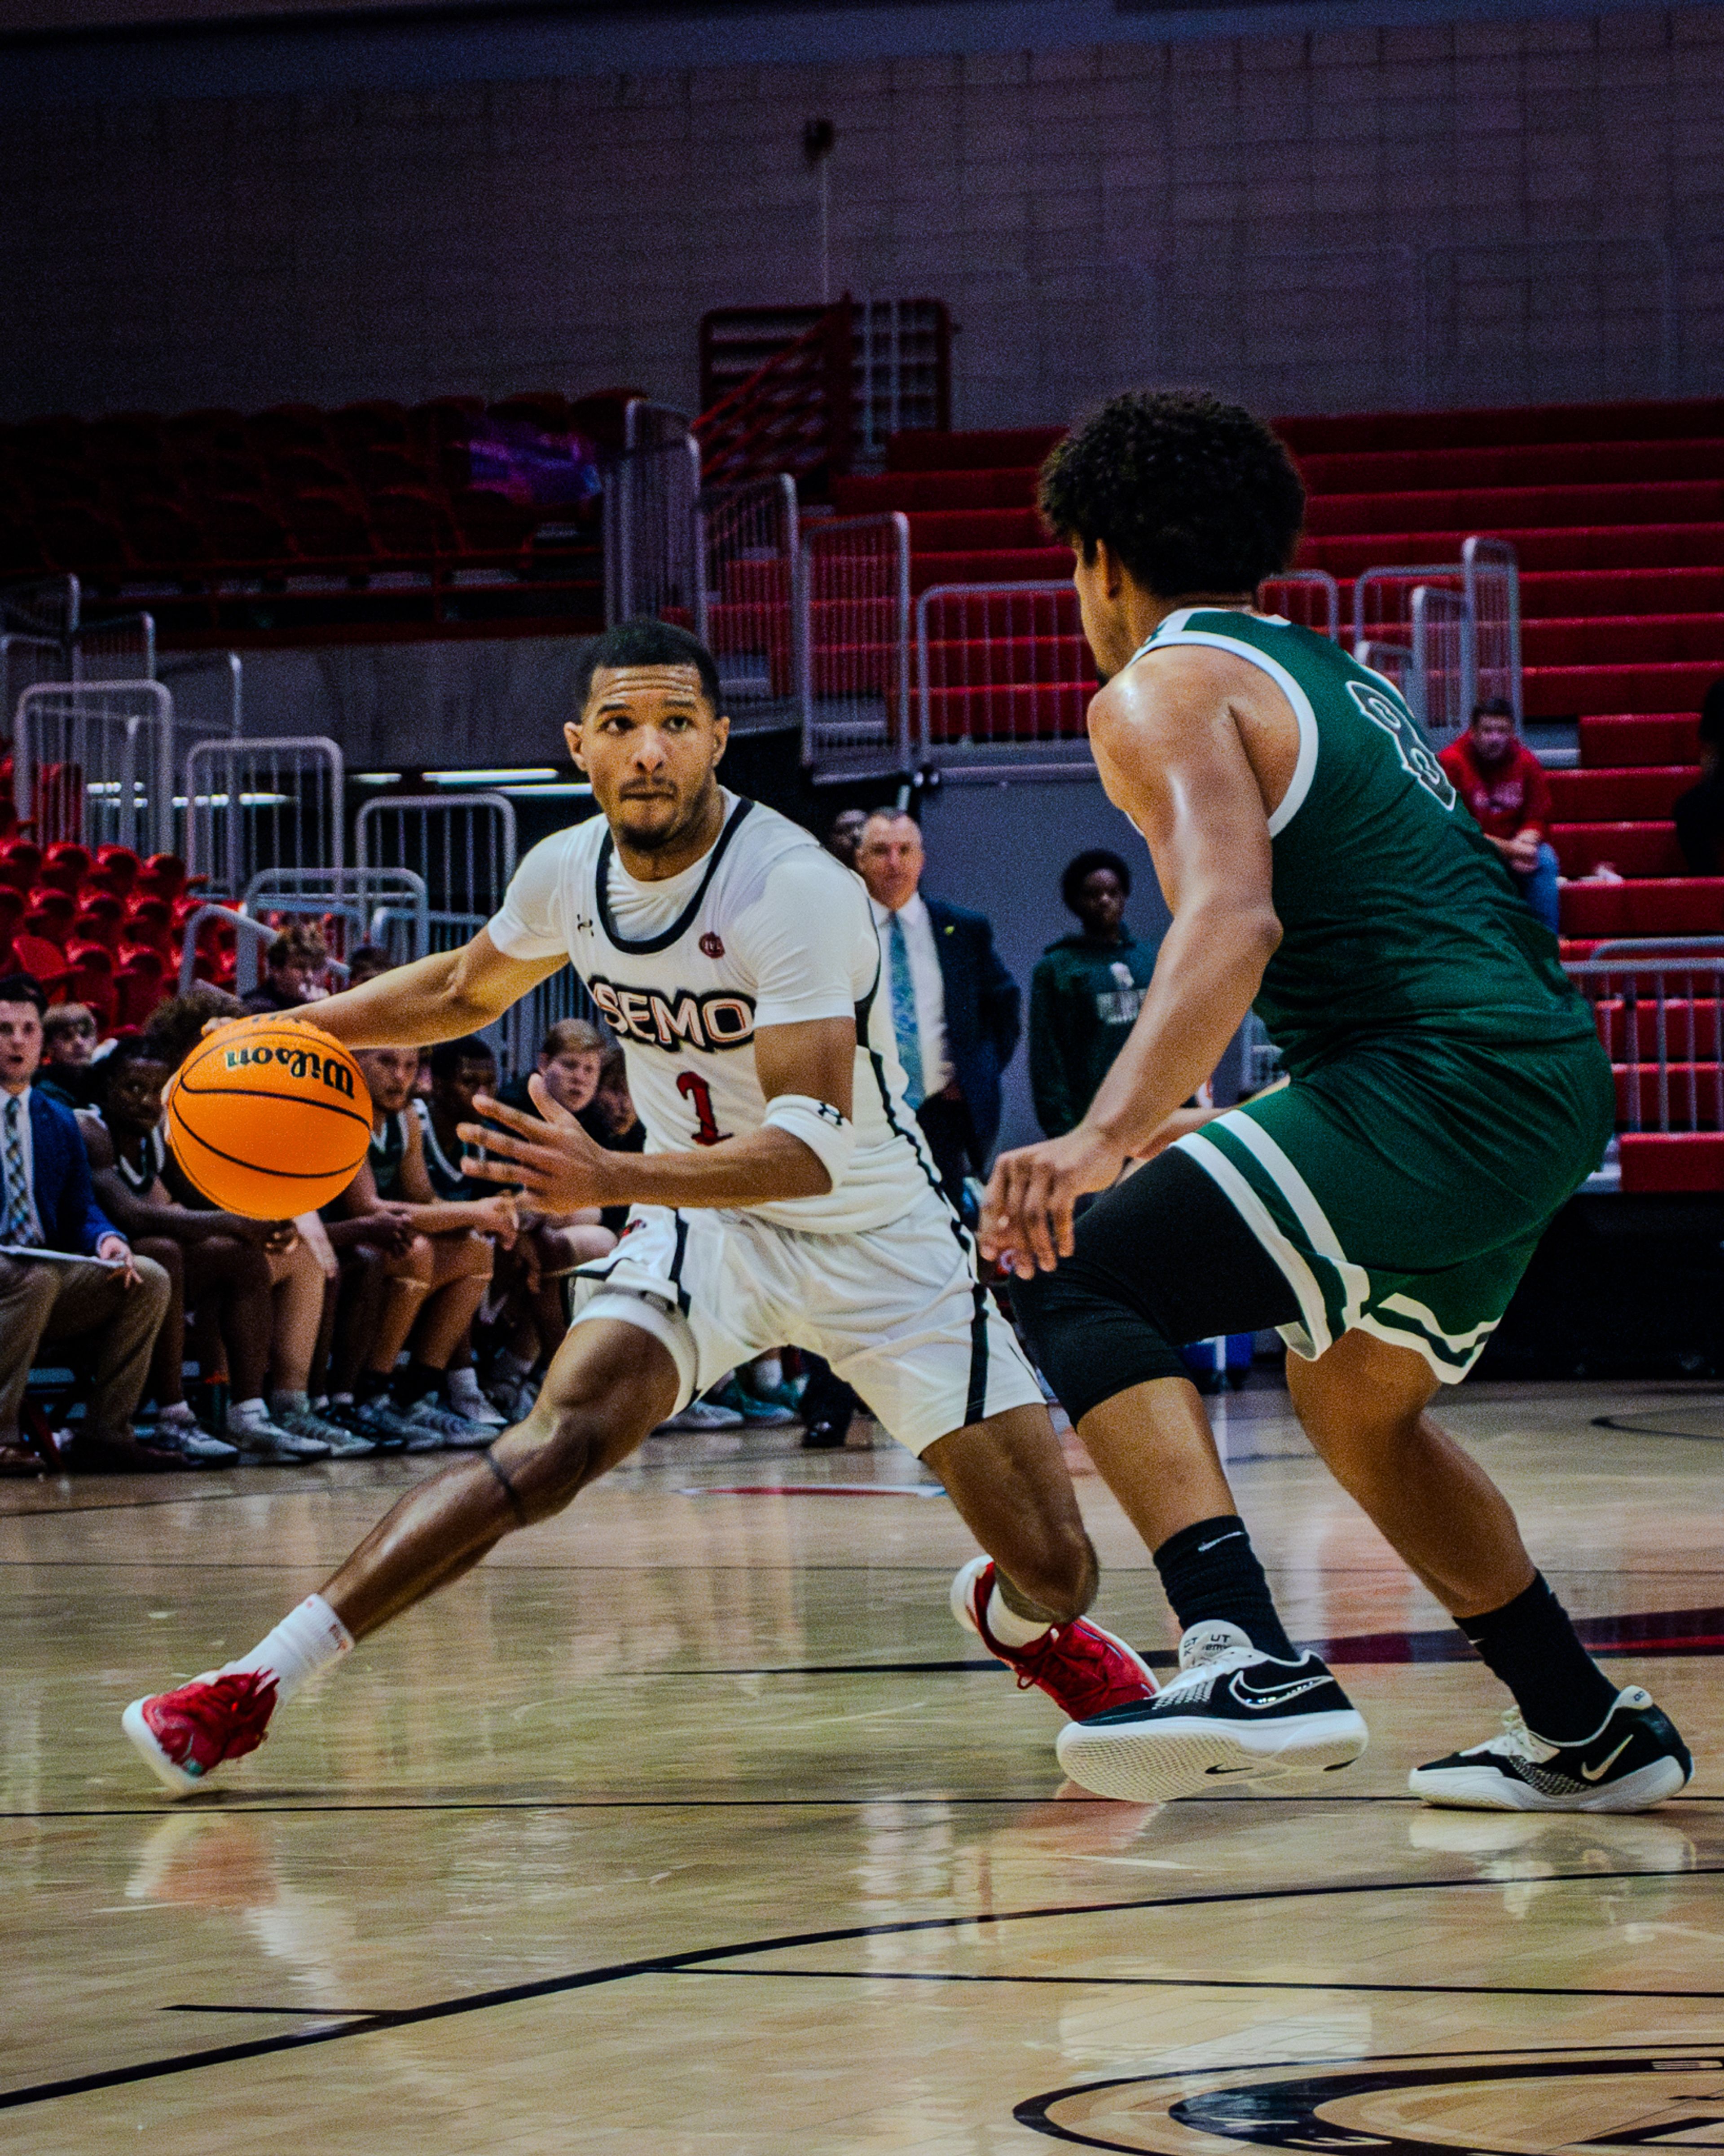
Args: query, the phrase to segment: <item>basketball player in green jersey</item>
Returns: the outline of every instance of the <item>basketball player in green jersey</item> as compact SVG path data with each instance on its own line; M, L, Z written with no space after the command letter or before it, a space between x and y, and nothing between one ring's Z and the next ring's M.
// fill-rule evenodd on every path
M1173 916L1135 1029L1081 1123L1062 1137L1002 1158L985 1199L983 1251L1009 1259L1019 1314L1096 1465L1151 1547L1183 1633L1180 1674L1156 1696L1067 1726L1058 1749L1069 1774L1098 1794L1142 1799L1350 1762L1365 1746L1364 1723L1320 1660L1296 1651L1281 1625L1178 1348L1182 1342L1274 1326L1286 1338L1292 1401L1316 1450L1512 1693L1504 1735L1416 1769L1410 1787L1429 1803L1522 1810L1638 1810L1676 1794L1692 1770L1682 1739L1639 1686L1619 1691L1591 1660L1525 1549L1506 1499L1426 1412L1439 1384L1464 1377L1501 1317L1545 1225L1598 1162L1613 1126L1613 1080L1587 1009L1392 686L1326 639L1252 610L1256 587L1290 562L1303 520L1304 490L1280 443L1249 413L1202 396L1121 396L1054 451L1040 482L1044 518L1071 547L1085 629L1106 685L1090 708L1090 733L1106 791L1142 833ZM1179 1114L1254 1005L1280 1049L1290 1083L1210 1121ZM1075 1219L1075 1200L1107 1192Z

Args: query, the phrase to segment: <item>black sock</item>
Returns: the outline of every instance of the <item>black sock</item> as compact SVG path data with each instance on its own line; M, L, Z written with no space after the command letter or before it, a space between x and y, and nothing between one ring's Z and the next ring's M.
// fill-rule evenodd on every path
M354 1395L357 1402L362 1405L388 1394L392 1381L391 1374L367 1369L361 1372L356 1379Z
M396 1399L402 1406L410 1408L431 1394L441 1400L445 1372L415 1358L411 1361L396 1383Z
M1577 1742L1597 1732L1610 1712L1619 1690L1586 1652L1565 1609L1539 1573L1531 1584L1509 1603L1493 1612L1455 1621L1489 1668L1510 1690L1528 1727L1537 1736L1558 1744Z
M1300 1657L1282 1626L1243 1520L1229 1514L1201 1522L1172 1536L1153 1552L1156 1566L1183 1631L1205 1620L1225 1620L1240 1626L1259 1650L1275 1659L1296 1661Z

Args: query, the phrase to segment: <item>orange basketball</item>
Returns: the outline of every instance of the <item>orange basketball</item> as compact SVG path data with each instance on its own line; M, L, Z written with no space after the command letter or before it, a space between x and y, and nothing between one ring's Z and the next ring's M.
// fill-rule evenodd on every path
M365 1158L372 1132L370 1099L361 1071L345 1046L316 1027L266 1014L228 1024L202 1041L171 1080L165 1096L170 1140L177 1161L196 1188L223 1210L262 1220L288 1219L321 1207L344 1189Z

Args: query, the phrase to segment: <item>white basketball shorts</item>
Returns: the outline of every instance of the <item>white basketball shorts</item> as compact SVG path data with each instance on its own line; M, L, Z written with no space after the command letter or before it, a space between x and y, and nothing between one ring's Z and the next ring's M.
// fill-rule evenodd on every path
M804 1233L777 1227L743 1211L634 1207L617 1249L572 1275L573 1321L618 1317L654 1334L672 1353L680 1378L678 1409L751 1358L788 1343L822 1355L897 1441L918 1455L939 1438L1006 1409L1042 1403L1043 1394L1013 1333L977 1279L973 1241L942 1198L929 1189L897 1223L875 1231L848 1235Z

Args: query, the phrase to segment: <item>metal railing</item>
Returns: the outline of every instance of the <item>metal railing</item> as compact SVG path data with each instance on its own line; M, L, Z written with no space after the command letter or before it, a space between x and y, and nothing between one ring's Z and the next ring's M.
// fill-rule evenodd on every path
M697 551L701 569L695 629L714 654L732 726L755 732L800 722L795 673L800 536L795 482L788 474L705 491L697 505Z
M198 961L204 954L202 948L203 931L212 924L234 933L237 942L234 990L243 996L256 986L259 958L279 932L275 927L254 921L228 907L213 902L198 906L182 923L177 993L187 994L198 978Z
M175 733L172 696L160 682L137 680L95 684L45 683L26 688L18 697L13 737L14 798L20 819L32 821L38 843L120 844L145 855L172 850L174 834L173 799Z
M910 531L904 512L824 521L803 530L800 548L800 603L796 655L798 696L802 716L803 761L819 780L907 771L911 750L910 600Z
M1332 641L1339 641L1341 631L1340 594L1337 579L1326 570L1311 569L1287 572L1265 581L1257 588L1256 603L1258 611L1275 615L1327 636Z
M695 510L701 490L701 454L686 413L638 398L625 408L624 447L603 463L603 522L606 619L608 626L641 614L677 619L691 627L700 611L700 560Z
M183 716L188 705L208 703L214 713L208 721L199 720L237 738L243 732L243 664L239 653L230 651L199 651L172 654L159 658L152 669L153 677L167 682L174 688L177 707Z
M70 677L76 684L157 679L155 622L151 615L146 612L78 625L69 636Z
M1588 999L1615 1074L1618 1127L1632 1132L1685 1133L1724 1130L1724 937L1676 938L1602 942L1587 960L1567 962L1565 971Z
M219 739L197 743L186 757L181 850L189 872L208 876L211 887L237 896L261 873L285 869L341 869L344 863L345 768L340 745L327 737L287 737L250 741Z
M1523 720L1523 683L1521 603L1517 556L1510 542L1476 534L1465 540L1462 549L1464 591L1473 626L1473 702L1500 698L1511 703L1517 732Z
M1522 710L1518 561L1511 542L1476 534L1465 541L1460 562L1373 566L1356 577L1353 591L1352 646L1355 657L1394 682L1429 730L1438 732L1466 725L1475 703L1498 696L1509 702L1519 725ZM1448 594L1459 600L1459 609L1449 604Z
M425 880L417 874L400 869L349 865L341 869L315 867L263 870L251 879L242 895L243 910L254 919L268 915L280 921L310 920L324 924L334 952L341 957L361 942L373 942L388 952L392 963L409 963L431 950L430 909Z
M1086 714L1097 685L1096 669L1083 634L1076 593L1067 579L1045 582L934 586L921 594L916 606L916 677L919 691L920 753L926 763L970 750L1081 742L1087 755Z
M365 803L356 820L356 861L361 870L406 870L418 876L427 891L427 950L451 950L470 940L498 911L516 864L517 834L514 803L502 793L486 791L434 795L379 797Z

